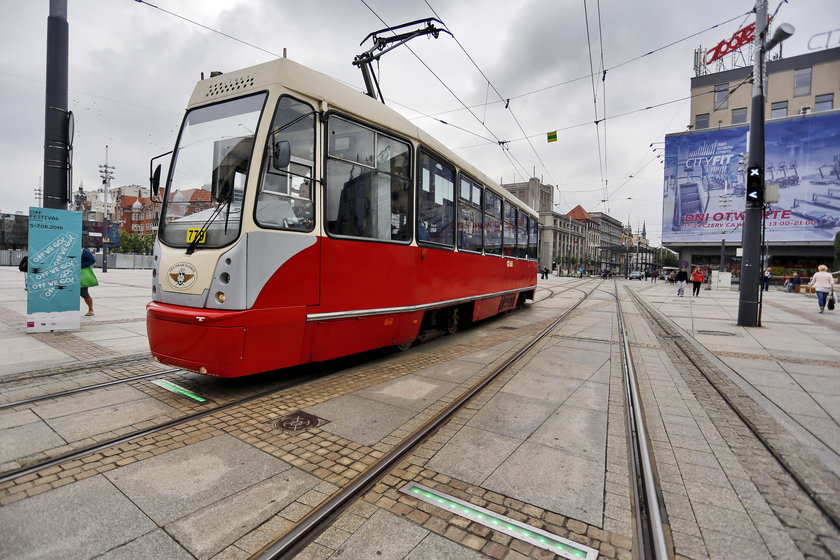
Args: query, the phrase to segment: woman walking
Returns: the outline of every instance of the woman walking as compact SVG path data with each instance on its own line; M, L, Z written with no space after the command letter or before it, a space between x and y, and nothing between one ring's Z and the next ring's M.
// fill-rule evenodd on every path
M90 317L94 316L93 299L89 293L89 288L98 285L98 281L93 271L93 266L95 263L95 256L88 250L83 248L81 258L81 264L80 295L87 305L88 310L85 316Z
M808 285L815 288L816 294L818 299L819 313L823 313L829 293L833 294L834 290L834 279L832 275L826 271L828 270L827 265L819 265L818 270L812 277Z
M693 295L698 298L699 295L700 287L704 280L704 273L700 267L696 267L693 272L690 279L693 285Z

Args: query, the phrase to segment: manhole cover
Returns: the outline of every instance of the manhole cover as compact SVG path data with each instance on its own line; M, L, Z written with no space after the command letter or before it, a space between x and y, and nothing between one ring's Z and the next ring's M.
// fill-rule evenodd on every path
M301 411L297 411L274 421L272 425L275 429L279 429L290 432L304 431L310 428L317 427L326 424L328 421L307 413Z
M697 333L702 334L716 336L736 336L736 334L731 332L711 330L698 330Z

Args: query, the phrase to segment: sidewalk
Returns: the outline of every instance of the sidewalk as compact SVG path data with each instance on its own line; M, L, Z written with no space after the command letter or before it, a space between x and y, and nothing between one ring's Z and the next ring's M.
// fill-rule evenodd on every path
M840 311L827 311L819 315L816 297L772 289L763 293L762 326L758 329L737 326L739 292L702 290L697 296L677 297L674 284L625 282L726 365L728 376L835 473L840 475L840 355Z
M143 269L110 269L106 274L97 268L96 272L100 285L89 290L94 301L95 317L84 317L84 311L80 311L81 327L79 331L27 334L25 326L26 314L26 293L23 288L25 276L15 267L0 267L0 339L3 343L4 359L0 365L0 378L17 373L54 367L87 360L148 353L145 322L145 305L151 298L151 271ZM80 298L80 308L86 307Z

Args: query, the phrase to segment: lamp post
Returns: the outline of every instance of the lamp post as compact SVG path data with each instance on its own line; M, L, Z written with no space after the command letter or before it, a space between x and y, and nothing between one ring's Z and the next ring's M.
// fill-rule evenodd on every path
M766 43L767 27L767 0L756 0L756 15L751 113L749 136L749 155L747 171L747 184L742 239L743 256L742 261L737 325L751 327L760 326L760 282L762 266L761 259L761 229L764 213L764 171L765 157L764 118L766 81L765 64L766 52L793 34L794 28L788 24L781 24L770 41Z
M107 273L107 269L108 249L110 241L109 236L109 197L110 183L113 176L113 171L116 167L108 165L108 147L106 144L106 157L105 164L98 166L102 177L104 207L103 216L102 248L103 252L102 267L102 272Z

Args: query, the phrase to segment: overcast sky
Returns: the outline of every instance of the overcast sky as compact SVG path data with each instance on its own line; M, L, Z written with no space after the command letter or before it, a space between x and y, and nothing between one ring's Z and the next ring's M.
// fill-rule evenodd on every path
M358 45L369 32L392 25L437 15L458 40L443 34L437 39L417 38L408 45L436 75L437 79L405 46L385 55L380 63L380 81L387 103L498 181L522 181L534 174L560 190L555 192L556 211L566 212L579 203L588 211L605 211L634 228L645 222L649 239L660 242L662 166L649 144L663 141L667 133L684 131L690 120L688 98L695 47L711 47L754 19L750 0L602 0L499 0L233 0L150 0L150 4L197 23L193 23L134 0L69 0L69 107L75 114L73 191L82 183L88 191L101 183L98 169L109 145L108 163L116 167L113 185L148 184L148 159L172 148L186 103L201 72L231 71L273 59L287 49L289 58L362 89L361 73L350 61L371 44ZM25 211L36 202L34 193L43 174L44 98L48 0L0 0L0 165L0 211ZM839 0L791 0L782 4L776 21L793 23L797 32L784 46L786 57L810 52L815 34L840 29ZM595 81L598 119L607 117L597 128L590 67L600 74ZM558 129L558 142L546 143L546 133ZM241 41L222 36L201 26L218 30ZM769 0L771 14L781 0ZM507 110L496 92L510 101ZM605 182L609 201L602 202ZM507 154L498 146L506 140Z

